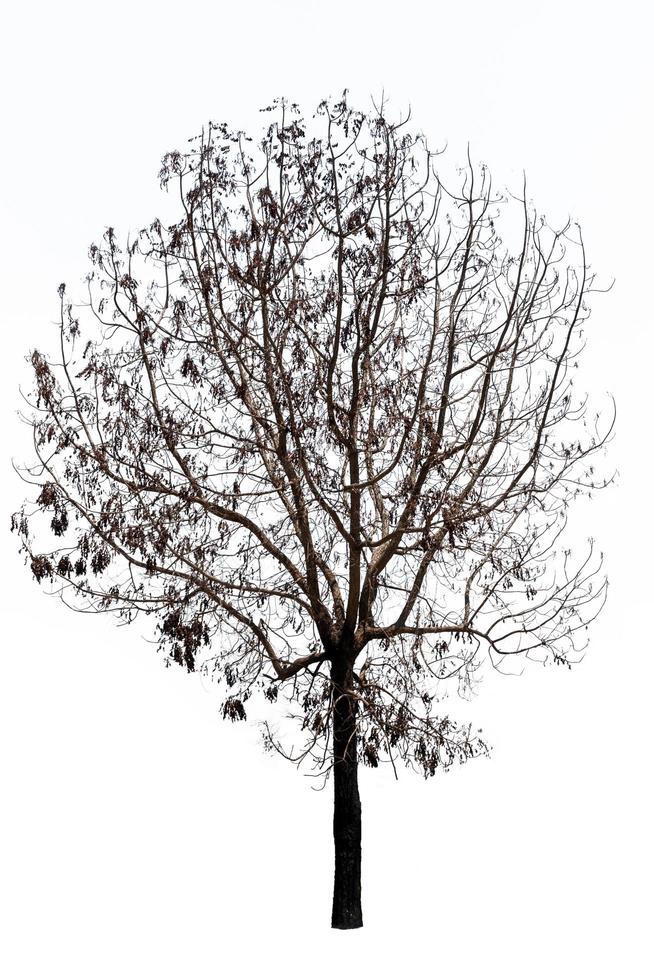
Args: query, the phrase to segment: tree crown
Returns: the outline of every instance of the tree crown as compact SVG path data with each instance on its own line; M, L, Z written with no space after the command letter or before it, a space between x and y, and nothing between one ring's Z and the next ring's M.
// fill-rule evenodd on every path
M139 612L156 615L159 635L171 658L191 670L200 662L227 683L223 715L237 721L257 690L274 701L281 691L299 712L308 752L324 765L336 664L356 700L361 757L370 765L398 756L427 774L485 749L479 737L434 713L438 692L451 678L465 685L478 661L535 655L570 664L582 644L582 631L604 601L605 585L592 543L578 561L561 544L570 501L600 484L591 460L608 439L571 385L593 285L578 228L551 229L522 195L511 200L493 191L488 170L468 162L454 190L438 174L440 155L381 108L358 112L343 99L321 104L310 122L283 99L267 109L273 118L258 143L222 124L210 124L185 152L165 156L160 180L179 194L181 219L167 228L155 221L122 247L113 228L91 250L88 306L72 306L61 286L60 350L55 359L33 351L35 465L23 474L39 486L35 500L13 518L35 576L81 607L111 610L129 619ZM498 228L514 211L520 218L519 244L513 252L504 245ZM55 542L42 549L46 511Z

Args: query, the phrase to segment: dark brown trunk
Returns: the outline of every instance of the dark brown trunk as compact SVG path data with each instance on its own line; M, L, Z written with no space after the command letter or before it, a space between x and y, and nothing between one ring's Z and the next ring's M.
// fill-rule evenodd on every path
M363 926L361 907L361 806L358 787L356 718L357 707L356 700L349 694L352 684L352 665L347 662L334 662L332 669L333 695L334 807L333 829L335 853L334 887L332 913L332 928L352 929Z

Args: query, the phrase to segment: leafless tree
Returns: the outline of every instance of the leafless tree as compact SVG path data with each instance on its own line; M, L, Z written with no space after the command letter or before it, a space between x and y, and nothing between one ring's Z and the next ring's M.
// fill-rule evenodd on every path
M38 490L13 519L33 573L76 608L155 614L161 644L179 665L210 670L226 685L223 715L237 721L258 702L285 700L302 733L301 748L291 749L280 731L266 724L268 744L334 778L335 876L332 925L340 929L361 926L359 764L405 761L426 775L487 750L479 735L435 711L444 683L467 684L478 665L534 656L567 665L574 660L606 591L594 545L575 560L562 537L571 500L601 484L590 462L608 437L572 386L592 282L577 227L550 228L522 196L496 195L486 168L468 163L451 188L439 174L440 156L377 105L366 114L350 108L345 97L322 104L306 124L296 106L280 99L266 110L271 120L258 144L223 124L210 124L186 151L164 157L161 182L179 193L181 219L169 228L156 221L121 247L112 228L92 250L87 302L73 306L61 285L60 349L53 358L34 350L33 432L37 464L21 472ZM515 250L502 243L496 226L501 217L510 235L518 230Z

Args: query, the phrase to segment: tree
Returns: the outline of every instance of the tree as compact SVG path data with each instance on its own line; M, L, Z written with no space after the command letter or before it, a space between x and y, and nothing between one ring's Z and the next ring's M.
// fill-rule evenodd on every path
M425 140L386 118L384 105L365 113L349 107L346 97L318 106L311 136L297 106L280 99L266 110L274 118L258 143L222 124L210 124L186 151L165 156L160 180L179 192L181 220L167 228L156 220L122 248L112 227L92 250L88 305L74 306L61 285L60 349L55 360L32 351L35 464L22 475L37 485L35 500L12 518L33 574L77 608L106 609L130 620L138 613L155 615L162 648L182 667L209 670L226 686L223 717L241 721L253 705L284 699L305 740L297 751L266 721L266 744L333 777L335 864L332 925L340 929L361 926L361 813L357 766L403 761L427 775L486 751L480 734L437 713L439 694L451 679L466 687L479 664L536 656L571 665L606 592L593 543L577 561L561 542L570 502L601 483L590 462L608 437L572 388L592 281L578 228L551 229L526 200L494 194L487 169L469 163L448 191ZM520 218L515 253L502 243L495 223ZM46 512L54 539L44 548Z

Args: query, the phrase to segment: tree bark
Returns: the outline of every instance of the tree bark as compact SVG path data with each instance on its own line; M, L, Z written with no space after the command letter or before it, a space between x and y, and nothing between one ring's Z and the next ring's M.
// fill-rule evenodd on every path
M333 758L334 804L333 828L335 857L334 883L332 914L332 928L343 929L359 928L363 925L361 907L361 807L358 786L356 718L357 703L350 693L352 685L352 664L347 660L333 662L331 674L333 686Z

